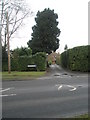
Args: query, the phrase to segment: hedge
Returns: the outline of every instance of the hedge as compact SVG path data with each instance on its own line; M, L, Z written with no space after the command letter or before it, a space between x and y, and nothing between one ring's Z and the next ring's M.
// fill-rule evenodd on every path
M32 69L28 69L27 65L28 67L28 64L34 64L34 62L31 56L19 56L21 57L13 58L11 60L11 70L14 71L23 71L34 70Z
M83 46L75 47L71 49L69 49L61 54L60 63L61 61L61 66L65 68L67 68L73 71L81 71L85 72L90 71L90 61L89 63L90 59L90 45L86 45L88 46Z
M8 60L2 60L2 71L8 71Z
M33 55L34 62L37 66L37 70L40 71L45 71L46 69L46 53L42 52L38 52L40 53L35 53L37 54Z
M40 52L32 56L21 56L13 58L11 58L11 71L34 71L32 70L36 71L34 70L41 71L45 71L46 69L46 54L42 52ZM3 66L2 67L3 69L1 70L6 71L8 70L7 62L3 62ZM30 65L33 65L34 64L38 67L34 68L29 68L26 66Z

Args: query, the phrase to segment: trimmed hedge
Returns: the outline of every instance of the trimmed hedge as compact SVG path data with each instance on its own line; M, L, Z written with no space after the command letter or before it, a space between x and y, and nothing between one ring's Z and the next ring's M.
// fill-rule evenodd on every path
M8 71L8 60L2 60L2 71Z
M90 61L89 63L90 59L90 45L86 45L88 46L83 46L75 47L66 51L61 54L61 59L60 57L61 65L62 67L67 68L73 71L80 71L85 72L90 71Z
M45 71L46 69L46 53L42 52L39 52L34 55L33 56L34 63L37 65L37 70L40 71Z
M40 71L45 71L46 69L46 53L40 52L38 53L34 54L36 55L30 56L23 56L12 58L11 59L11 71L37 71L35 70ZM3 65L3 71L7 71L8 69L7 62L4 62ZM30 65L33 65L34 64L38 67L34 68L29 68L26 66Z
M30 64L34 64L34 62L32 58L32 56L19 56L21 57L13 58L11 60L11 70L14 71L22 71L35 70L31 68L30 70L27 66Z

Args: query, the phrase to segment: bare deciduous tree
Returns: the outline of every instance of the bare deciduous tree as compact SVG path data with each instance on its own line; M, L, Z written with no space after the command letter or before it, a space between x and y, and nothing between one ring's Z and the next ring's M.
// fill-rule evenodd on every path
M0 14L1 14L0 18L1 16L0 21L0 27L1 41L3 45L4 43L5 47L7 42L6 41L7 32L6 23L7 25L6 21L7 22L6 14L8 11L8 15L9 23L8 21L9 25L9 40L13 35L19 28L23 23L24 20L27 16L32 15L33 12L29 9L27 5L26 5L24 0L1 0L0 3Z
M9 41L12 36L18 29L21 25L22 25L23 21L27 16L32 14L31 10L29 9L28 8L26 5L24 0L1 0L0 3L0 16L1 14L0 19L0 47L3 42L5 50L7 47L8 51L7 49L8 53L8 71L10 74L11 70L10 59L10 54Z

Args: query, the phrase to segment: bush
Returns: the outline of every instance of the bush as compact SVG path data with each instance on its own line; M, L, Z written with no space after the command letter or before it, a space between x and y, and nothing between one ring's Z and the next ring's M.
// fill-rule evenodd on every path
M59 65L60 65L60 56L56 57L56 64Z
M8 71L8 61L2 61L2 71Z
M40 52L38 53L34 54L36 55L30 56L22 56L11 58L11 70L14 71L37 71L35 70L40 71L45 71L46 69L46 53ZM3 67L3 71L8 71L8 62L3 62L3 66L2 64ZM26 66L30 65L33 65L34 64L38 67L34 68L29 68Z
M18 58L11 58L11 70L14 71L18 71L19 66L18 62Z
M48 65L51 65L52 63L52 61L50 59L48 62Z
M65 68L69 68L70 70L77 71L90 71L90 62L89 64L90 56L90 46L88 45L86 46L81 46L70 49L66 51L61 54L61 60L60 58L61 62L61 66Z
M33 68L28 68L27 66L30 64L34 64L34 62L32 58L32 56L19 56L21 57L13 58L12 57L11 66L11 70L14 71L25 71L36 70Z
M37 70L34 68L28 68L28 65L33 64L34 64L34 62L32 56L21 56L23 57L19 57L19 62L18 60L19 66L19 71L28 71Z
M67 68L67 51L66 51L62 53L60 58L60 62L62 67Z
M34 55L33 56L34 62L37 66L37 70L40 71L45 71L46 69L46 53L42 52L39 52Z
M7 71L8 69L8 56L5 46L2 46L2 71Z

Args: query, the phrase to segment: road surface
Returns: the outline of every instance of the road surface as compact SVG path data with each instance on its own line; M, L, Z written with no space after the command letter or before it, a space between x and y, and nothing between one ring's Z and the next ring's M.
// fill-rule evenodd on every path
M50 71L46 76L38 78L34 80L30 80L14 81L4 81L2 84L3 89L0 88L0 91L2 94L0 97L2 97L2 114L3 118L70 118L77 115L84 114L88 112L88 75L86 74L82 74L78 73L68 72L64 70L57 65L51 65Z

